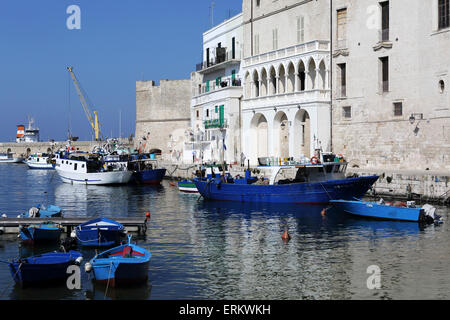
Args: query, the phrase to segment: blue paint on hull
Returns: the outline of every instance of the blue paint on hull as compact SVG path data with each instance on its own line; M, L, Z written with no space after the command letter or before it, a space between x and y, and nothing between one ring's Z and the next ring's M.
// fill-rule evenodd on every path
M147 170L135 172L133 174L133 182L144 184L160 184L164 177L166 172L166 169L153 169L151 170Z
M404 221L417 222L423 219L424 215L424 210L420 208L412 208L398 207L383 205L376 203L357 201L352 201L334 200L336 201L331 201L334 206L343 211L350 214L368 218L388 220Z
M234 183L223 183L218 180L213 179L208 181L204 180L194 179L197 188L200 193L205 199L229 201L252 202L275 203L291 203L296 204L329 203L330 200L340 199L349 200L359 199L363 197L373 184L378 180L378 176L363 177L328 181L316 183L298 183L282 185L261 185Z

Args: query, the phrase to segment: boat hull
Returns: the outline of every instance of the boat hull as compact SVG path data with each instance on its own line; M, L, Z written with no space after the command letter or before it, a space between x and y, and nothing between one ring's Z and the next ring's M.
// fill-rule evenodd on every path
M69 266L76 264L76 259L82 256L80 253L75 251L71 251L67 253L51 253L25 259L14 261L8 265L14 281L22 286L22 287L47 284L50 282L57 282L66 280L68 277L67 270Z
M42 226L31 226L29 227L25 227L21 228L19 233L21 238L24 243L28 243L33 244L45 242L55 242L59 241L62 231L62 229L58 227Z
M51 164L43 163L34 163L26 162L27 165L29 169L36 170L51 170L55 169L55 165L50 163Z
M148 251L135 245L127 244L111 249L94 257L90 262L91 263L95 282L106 284L114 287L125 284L132 284L141 283L148 280L148 272L151 255Z
M205 199L229 201L251 202L274 203L313 204L329 203L332 200L338 199L351 200L362 198L374 183L378 180L378 176L369 176L367 177L352 178L315 183L301 183L282 185L262 185L248 184L222 183L218 180L205 181L205 180L194 179L195 184L199 192Z
M120 242L121 234L121 230L104 230L99 229L93 230L76 231L77 239L78 244L85 247L110 247L116 245Z
M11 159L0 159L0 163L22 163L24 159L22 158L15 158Z
M123 184L127 184L130 180L133 173L130 171L114 171L110 172L88 173L78 173L60 170L59 168L55 168L57 172L64 183L74 184L97 185L106 185Z
M183 180L178 183L178 185L179 191L185 193L199 193L197 188L194 182L186 180Z
M143 184L147 184L156 185L160 184L164 177L166 172L166 169L153 169L151 170L137 171L133 173L132 180L133 182Z
M420 208L411 208L382 205L375 203L356 201L348 201L336 200L331 203L339 209L347 213L358 216L363 217L374 219L389 220L401 221L418 222L424 219L424 211Z

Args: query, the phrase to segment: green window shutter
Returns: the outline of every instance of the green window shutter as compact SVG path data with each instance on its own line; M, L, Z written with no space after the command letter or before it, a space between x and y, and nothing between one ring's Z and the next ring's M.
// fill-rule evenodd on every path
M218 106L215 106L215 113L218 113Z
M206 92L209 92L209 81L207 81L206 84Z
M236 77L236 71L234 70L232 70L232 81L234 81Z
M224 105L220 105L222 106L219 106L219 117L220 125L223 125L224 123Z

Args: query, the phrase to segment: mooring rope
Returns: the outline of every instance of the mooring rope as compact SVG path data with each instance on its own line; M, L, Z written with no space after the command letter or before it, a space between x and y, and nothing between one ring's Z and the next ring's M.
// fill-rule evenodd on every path
M107 294L109 286L110 279L110 275L112 268L113 264L112 260L110 263L110 267L109 271L108 276L107 284L105 292L104 299L106 299Z

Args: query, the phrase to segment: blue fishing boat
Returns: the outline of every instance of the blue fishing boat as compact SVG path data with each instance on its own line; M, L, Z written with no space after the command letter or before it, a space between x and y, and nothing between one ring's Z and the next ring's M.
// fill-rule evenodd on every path
M40 204L39 204L34 207L30 209L27 213L23 213L20 217L27 218L49 218L62 217L62 210L59 206L53 205L44 206Z
M130 168L133 172L131 182L142 184L159 185L163 179L166 173L166 168L158 168L158 161L151 155L139 154L137 155L131 155Z
M82 246L99 247L110 247L116 245L120 243L120 239L124 231L124 226L121 224L111 219L105 218L96 218L77 226L72 234L72 237L76 237L78 244Z
M46 285L50 283L62 281L66 280L69 275L67 272L68 267L72 265L78 265L82 262L82 257L81 253L74 251L70 251L66 253L59 253L55 252L38 255L27 258L17 259L10 262L1 261L9 264L10 271L14 281L23 287L35 285Z
M45 242L56 242L60 240L60 237L63 230L61 226L58 225L51 222L46 223L32 226L19 226L19 234L23 242L29 244L35 244Z
M151 254L148 250L131 243L131 236L129 236L128 243L106 251L95 256L90 262L85 264L85 272L93 272L94 280L97 282L105 284L114 287L124 284L140 283L148 280L148 271Z
M433 222L435 217L433 210L433 215L430 215L430 211L423 208L417 208L414 203L407 204L403 203L396 205L393 203L385 203L382 199L379 203L373 202L338 200L332 200L331 203L337 208L347 213L358 216L376 219L401 221L418 222Z
M355 198L362 198L377 180L379 176L355 177L346 178L345 174L347 163L343 162L322 162L324 163L286 166L265 167L266 172L270 170L269 178L259 178L251 176L250 170L246 171L245 177L232 177L227 173L218 174L213 172L207 173L207 177L194 179L195 185L203 198L209 200L273 203L310 204L327 203L331 200L339 199L350 200ZM293 178L285 178L290 174Z

